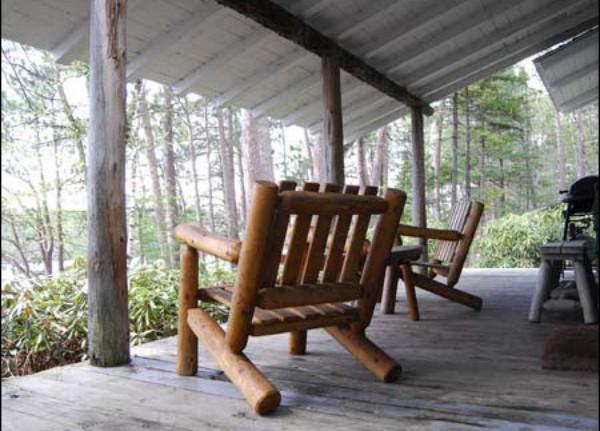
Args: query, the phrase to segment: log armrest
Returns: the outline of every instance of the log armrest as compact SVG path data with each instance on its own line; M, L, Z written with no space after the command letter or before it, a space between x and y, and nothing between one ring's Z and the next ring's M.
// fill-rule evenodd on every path
M424 228L400 224L398 230L398 236L405 236L440 240L449 241L459 241L463 236L460 232L453 230L447 230L428 228Z
M237 263L239 258L242 242L241 241L228 238L212 233L199 226L191 224L179 224L174 231L174 236L176 240L191 247L219 258L233 263Z

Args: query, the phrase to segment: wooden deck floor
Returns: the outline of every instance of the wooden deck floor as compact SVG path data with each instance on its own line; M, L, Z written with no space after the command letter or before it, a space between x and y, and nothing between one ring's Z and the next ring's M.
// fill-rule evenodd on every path
M222 430L481 430L598 430L598 376L593 374L541 370L540 362L544 336L550 329L565 323L563 317L546 316L542 324L528 324L527 313L536 276L535 270L469 270L463 278L462 288L480 294L484 300L483 311L475 312L420 291L419 300L423 321L414 324L407 319L402 298L397 301L398 314L387 316L377 314L369 331L371 338L402 364L405 373L399 383L381 384L323 331L310 331L309 336L309 355L293 358L286 353L287 339L284 335L251 340L248 354L282 391L283 404L274 416L263 418L255 415L201 347L201 371L197 377L178 377L174 371L175 339L171 338L134 348L132 365L110 369L99 369L83 364L53 369L36 375L2 381L2 430ZM566 324L579 324L572 317Z

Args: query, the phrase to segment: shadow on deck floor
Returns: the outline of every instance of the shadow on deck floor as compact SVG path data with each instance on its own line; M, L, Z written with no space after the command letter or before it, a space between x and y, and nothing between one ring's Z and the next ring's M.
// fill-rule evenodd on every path
M526 321L537 270L466 270L460 288L482 296L485 303L481 312L476 312L418 290L422 321L414 323L407 318L403 298L399 296L396 315L376 315L368 332L371 338L403 365L404 373L399 383L381 384L322 330L309 332L308 355L299 357L287 355L287 335L251 339L247 353L283 393L283 402L276 414L265 418L257 417L200 346L201 371L194 377L179 377L175 372L176 339L169 338L134 348L132 365L110 369L100 369L81 364L58 368L34 375L2 381L2 430L204 430L315 430L319 429L356 430L598 430L598 376L594 374L542 370L540 366L544 337L551 329L564 324L581 324L581 316L544 315L540 325Z

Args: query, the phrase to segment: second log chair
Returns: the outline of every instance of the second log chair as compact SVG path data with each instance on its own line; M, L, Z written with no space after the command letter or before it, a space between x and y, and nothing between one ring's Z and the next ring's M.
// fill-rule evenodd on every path
M388 188L385 199L370 195L377 190L367 189L368 194L358 195L359 187L346 186L343 191L339 187L328 185L320 192L308 191L315 188L309 184L304 191L295 191L296 183L284 182L280 185L259 181L255 186L244 242L219 237L193 225L179 225L175 231L175 237L186 245L181 262L181 283L179 301L179 321L177 371L179 375L192 375L197 372L198 360L197 339L201 342L257 413L268 414L280 405L280 393L243 352L250 337L290 332L290 354L303 354L306 350L306 330L323 328L359 361L383 382L395 380L401 373L401 366L367 338L365 332L371 321L385 270L386 262L406 200L406 193ZM198 289L198 250L237 264L235 285ZM223 303L230 307L226 331L199 305L199 301ZM361 256L370 219L376 214L380 215L364 265ZM285 250L285 261L280 269L281 256ZM312 225L312 238L307 240Z
M389 266L382 294L382 310L384 314L393 314L395 305L397 284L399 279L403 280L405 286L408 311L412 320L416 321L420 319L420 315L415 290L415 286L447 299L480 311L482 305L482 298L455 288L459 280L471 245L484 209L484 205L476 201L463 201L456 204L451 210L444 229L421 228L401 224L398 229L398 237L388 259ZM432 258L427 261L418 261L420 247L407 247L402 245L402 237L410 237L432 239L436 241ZM427 267L427 274L423 275L413 271L415 266ZM441 277L445 281L436 281L435 277Z

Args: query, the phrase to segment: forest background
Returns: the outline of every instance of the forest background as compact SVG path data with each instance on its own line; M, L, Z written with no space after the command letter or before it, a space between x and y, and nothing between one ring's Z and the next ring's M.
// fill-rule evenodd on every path
M47 54L12 42L2 41L2 374L22 373L85 357L85 285L86 229L87 67L83 62L60 66ZM127 212L129 229L128 250L133 342L140 342L174 333L179 247L170 235L175 225L193 221L225 236L242 238L254 180L322 181L323 140L298 127L288 128L268 117L256 118L248 111L236 108L212 109L210 102L196 95L177 96L169 88L150 82L128 83ZM598 173L598 101L569 114L558 114L540 83L530 59L482 80L434 104L435 114L425 120L425 134L427 215L429 225L440 227L454 202L468 198L482 201L487 208L468 265L484 267L535 267L538 263L540 245L561 235L558 190L564 190L578 177ZM411 118L404 117L345 146L346 183L398 188L411 193ZM204 259L204 285L232 277L231 270ZM45 326L27 323L32 314L43 320ZM64 346L56 358L54 342ZM32 352L46 352L34 361ZM410 224L410 210L402 218Z
M266 117L254 118L250 112L234 108L212 109L207 100L193 95L175 96L170 89L151 82L128 84L127 200L129 227L129 258L150 262L160 259L170 267L178 264L178 247L170 234L175 224L192 221L231 237L242 237L252 185L256 179L272 180L323 181L321 140L304 129L288 128ZM436 114L426 120L426 184L428 219L432 225L441 222L454 202L466 198L481 200L486 206L483 225L509 214L522 214L559 203L558 191L566 188L576 178L598 172L598 102L564 116L556 112L533 70L522 63L485 79L435 104ZM85 157L87 149L87 66L81 63L65 66L56 64L49 55L18 44L2 42L2 281L19 276L51 275L64 270L70 261L86 255L85 176ZM344 147L347 183L369 184L411 191L411 136L409 118L402 118ZM481 266L482 262L473 253L471 265Z

